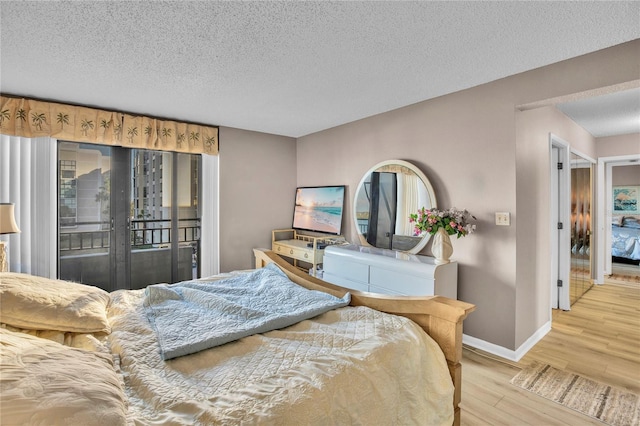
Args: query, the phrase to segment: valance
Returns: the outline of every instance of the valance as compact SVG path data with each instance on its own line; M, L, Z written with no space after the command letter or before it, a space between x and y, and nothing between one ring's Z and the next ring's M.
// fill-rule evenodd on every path
M49 136L61 140L155 150L218 155L218 127L172 121L111 111L1 95L0 100L0 133L9 135L29 137Z

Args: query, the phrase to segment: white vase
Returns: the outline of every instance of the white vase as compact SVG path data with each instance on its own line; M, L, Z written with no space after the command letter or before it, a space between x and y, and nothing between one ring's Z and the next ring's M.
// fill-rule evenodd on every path
M439 228L433 236L432 241L432 246L431 250L433 255L435 258L435 264L445 264L450 262L450 258L453 252L453 249L450 238L444 228Z

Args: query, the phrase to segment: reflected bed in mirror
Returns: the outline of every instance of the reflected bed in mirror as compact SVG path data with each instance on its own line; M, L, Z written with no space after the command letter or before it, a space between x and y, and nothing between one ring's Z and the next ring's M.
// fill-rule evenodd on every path
M414 235L414 227L409 221L409 215L424 207L428 209L437 207L435 194L429 181L421 170L411 163L401 160L388 160L375 165L362 178L356 192L354 202L354 219L361 245L417 253L424 248L431 235L418 236Z

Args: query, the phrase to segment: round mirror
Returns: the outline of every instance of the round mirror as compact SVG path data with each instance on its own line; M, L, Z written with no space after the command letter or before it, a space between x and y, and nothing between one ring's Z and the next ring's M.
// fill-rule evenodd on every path
M434 191L428 179L417 167L407 161L399 160L389 160L380 163L371 168L363 177L356 191L354 203L354 218L361 245L409 252L414 254L422 250L430 238L429 234L421 236L415 235L414 227L409 221L409 215L417 213L418 209L424 207L428 209L437 207Z

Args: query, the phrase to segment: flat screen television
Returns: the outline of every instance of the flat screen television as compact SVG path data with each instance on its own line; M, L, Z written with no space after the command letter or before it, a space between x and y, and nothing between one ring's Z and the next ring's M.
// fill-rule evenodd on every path
M341 235L342 220L344 207L345 185L336 186L298 187L296 191L293 224L294 229L337 235Z

